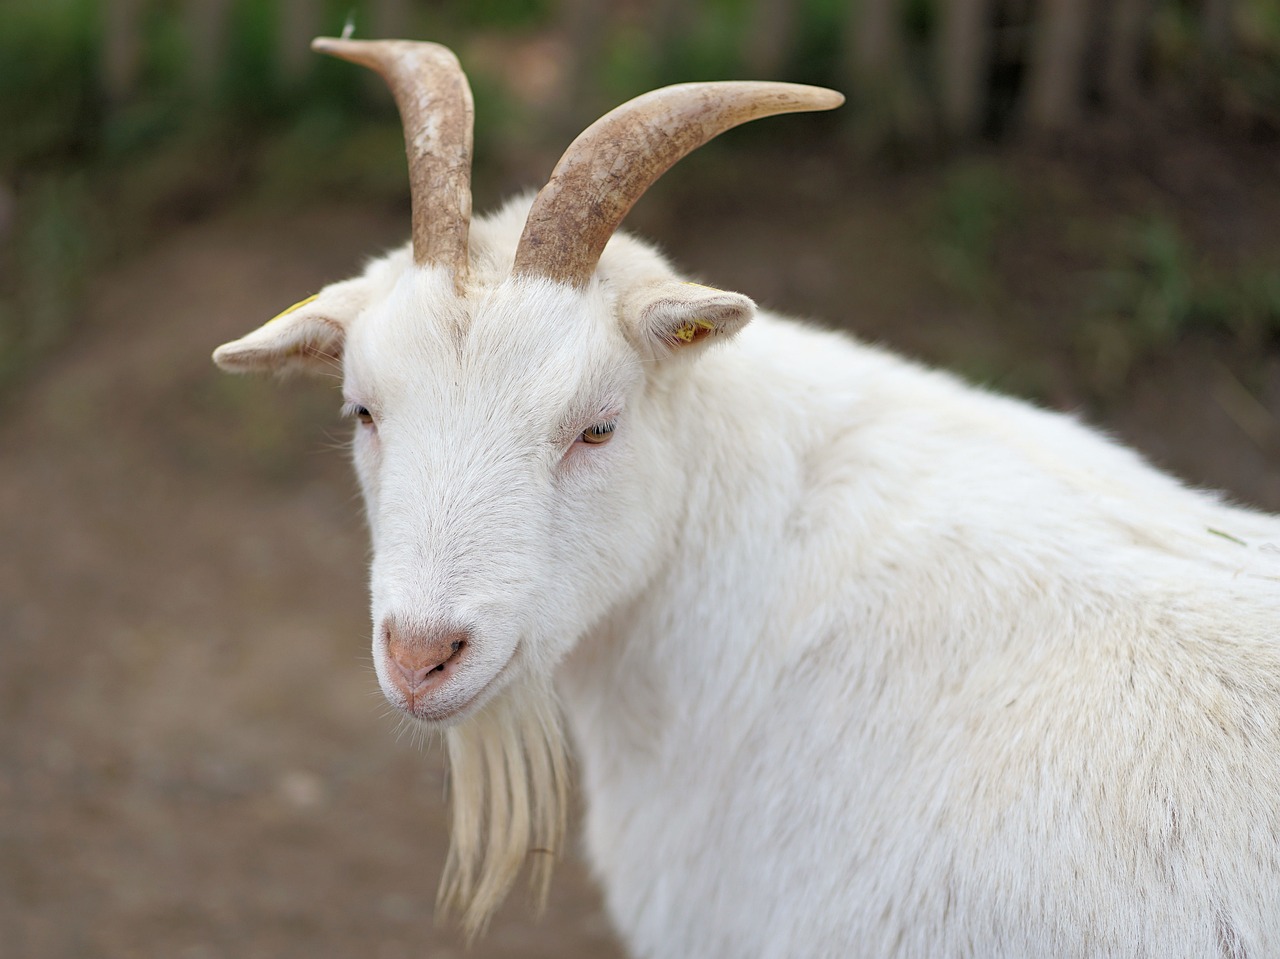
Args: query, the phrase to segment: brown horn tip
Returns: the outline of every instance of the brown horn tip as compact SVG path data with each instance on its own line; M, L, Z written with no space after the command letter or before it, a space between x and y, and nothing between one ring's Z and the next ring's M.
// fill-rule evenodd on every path
M409 169L412 209L412 240L415 263L441 265L452 271L456 288L461 294L466 278L471 199L470 185L474 110L470 88L456 56L448 48L436 43L399 40L352 40L318 36L311 44L312 50L365 66L380 74L392 92L403 123Z
M513 273L545 277L575 286L587 284L608 241L636 201L664 173L681 158L728 129L751 120L783 113L834 109L844 103L844 96L834 90L804 85L758 81L727 81L679 84L652 91L621 105L588 127L568 148L532 205L516 253Z

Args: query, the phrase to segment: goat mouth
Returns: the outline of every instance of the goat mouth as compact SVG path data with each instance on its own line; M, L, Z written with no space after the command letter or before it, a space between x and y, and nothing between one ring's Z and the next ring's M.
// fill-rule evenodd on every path
M488 700L492 691L500 688L501 680L510 665L510 659L481 685L472 692L462 693L446 688L461 664L466 660L467 643L462 643L445 662L436 667L421 685L409 694L400 696L395 705L416 719L430 723L448 723L462 718Z

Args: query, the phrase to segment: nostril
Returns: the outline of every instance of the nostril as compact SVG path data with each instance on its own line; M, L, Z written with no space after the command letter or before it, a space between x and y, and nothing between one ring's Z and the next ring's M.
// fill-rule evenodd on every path
M468 643L468 634L457 630L422 630L402 629L392 620L388 620L383 627L387 655L396 675L392 677L410 693L417 692L423 685L436 678L443 679L450 666L458 662Z

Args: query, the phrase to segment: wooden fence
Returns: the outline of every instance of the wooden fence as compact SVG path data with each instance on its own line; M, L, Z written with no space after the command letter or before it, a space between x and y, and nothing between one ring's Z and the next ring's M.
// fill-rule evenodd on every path
M1141 103L1152 85L1152 56L1158 24L1174 18L1195 35L1190 53L1199 63L1223 64L1236 53L1236 21L1242 3L1264 0L850 0L843 4L810 0L741 0L709 7L691 0L546 0L541 16L524 34L557 37L565 99L571 101L598 78L602 59L621 36L633 37L656 55L679 46L700 17L735 18L741 75L784 78L794 67L806 19L837 11L834 62L823 66L831 81L854 93L854 106L884 115L904 132L939 133L962 140L985 130L995 109L1004 110L1004 129L1041 134L1072 128L1088 110L1125 110ZM104 17L103 82L113 100L127 99L136 87L144 57L141 24L159 8L158 0L101 0ZM163 7L190 41L192 81L212 88L223 65L234 9L252 0L185 0ZM279 71L285 81L303 76L311 63L307 45L311 37L336 27L324 17L335 5L317 0L260 0L274 17ZM412 36L425 19L465 1L362 0L356 22L359 36Z

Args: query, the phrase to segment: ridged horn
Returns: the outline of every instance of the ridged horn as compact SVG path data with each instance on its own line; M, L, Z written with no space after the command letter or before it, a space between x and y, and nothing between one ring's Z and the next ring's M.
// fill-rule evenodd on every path
M677 161L721 133L744 122L780 113L835 109L845 101L843 95L825 88L754 80L678 84L652 91L621 105L592 124L569 146L531 207L515 256L513 273L545 277L581 288L588 282L610 237L642 194Z
M472 209L471 176L474 107L470 88L456 56L447 48L436 43L395 40L360 41L321 37L312 41L312 50L365 66L380 74L392 92L402 120L409 170L412 212L412 245L414 262L419 265L439 265L451 270L456 288L461 294L467 273L468 237Z

